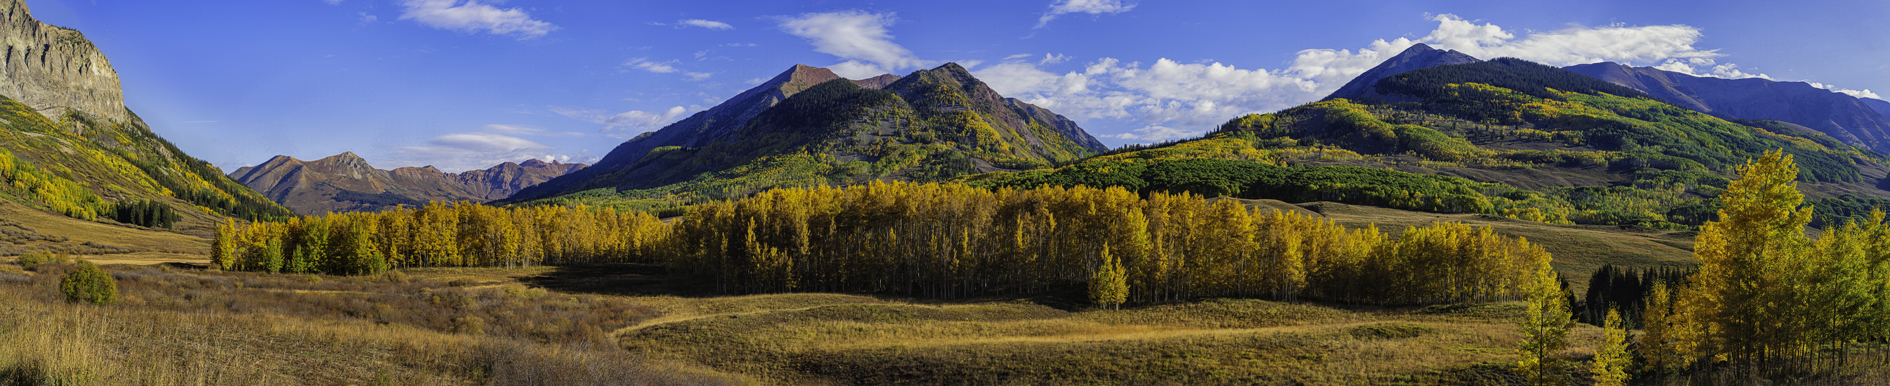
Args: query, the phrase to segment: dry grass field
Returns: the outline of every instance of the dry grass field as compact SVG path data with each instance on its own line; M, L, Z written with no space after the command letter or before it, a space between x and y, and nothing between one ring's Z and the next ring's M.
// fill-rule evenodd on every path
M1517 303L1393 308L1220 298L1101 311L1083 304L1080 294L944 302L846 294L791 294L724 296L646 265L497 268L414 268L368 278L201 271L208 240L190 235L74 220L10 204L0 204L8 251L56 250L106 265L124 293L121 303L105 307L69 305L57 295L57 276L73 266L56 263L26 268L0 263L0 343L0 384L45 384L57 379L76 384L882 384L1512 384ZM1321 214L1348 226L1374 222L1389 233L1437 221L1460 221L1541 242L1556 256L1557 267L1578 286L1601 263L1634 266L1690 265L1691 233L1540 224L1476 215L1442 215L1327 203L1292 204L1260 200L1246 204ZM1600 334L1584 326L1574 334L1572 356L1583 359Z

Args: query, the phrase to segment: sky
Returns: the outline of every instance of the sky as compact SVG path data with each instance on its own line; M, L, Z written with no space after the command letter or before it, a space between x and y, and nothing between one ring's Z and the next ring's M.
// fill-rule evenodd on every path
M230 171L283 154L309 161L351 150L379 168L432 165L452 173L530 159L591 163L625 140L704 110L798 64L826 67L848 78L906 74L955 61L998 91L1065 115L1110 146L1187 138L1239 115L1277 111L1319 99L1355 76L1418 42L1482 58L1516 57L1558 66L1611 61L1709 76L1799 81L1866 98L1890 90L1890 2L1876 1L1411 1L1245 1L1030 0L905 2L845 1L309 0L26 0L36 19L79 30L103 50L120 76L129 108L184 151Z

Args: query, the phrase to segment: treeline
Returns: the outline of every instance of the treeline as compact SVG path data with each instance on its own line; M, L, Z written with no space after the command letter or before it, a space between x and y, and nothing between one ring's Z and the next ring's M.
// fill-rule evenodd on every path
M1150 302L1213 296L1322 299L1391 304L1517 299L1522 282L1550 257L1542 248L1521 239L1498 236L1491 230L1451 222L1409 229L1399 237L1387 237L1376 228L1348 229L1319 217L1249 208L1234 200L1210 200L1198 195L1153 193L1145 199L1123 188L982 189L961 184L872 183L864 186L773 189L746 199L702 204L669 225L643 213L552 206L504 209L468 203L300 218L285 222L220 226L212 258L222 269L364 275L395 267L440 266L503 266L614 261L667 263L675 273L700 276L727 294L812 291L887 293L945 299L992 295L1053 294L1087 288L1121 293L1116 302Z
M111 218L122 223L155 228L170 228L182 218L169 206L153 200L129 200L111 205Z
M453 205L435 202L417 209L401 208L375 213L348 213L293 218L285 222L227 223L218 227L212 250L213 263L222 269L294 273L371 274L394 268L448 266L519 266L616 261L657 261L648 254L668 230L656 217L640 212L619 212L610 208L548 206L501 208L461 201Z
M704 277L726 293L821 291L888 293L933 298L1054 293L1072 289L1126 290L1124 301L1145 302L1213 296L1322 299L1377 303L1420 303L1514 299L1525 279L1550 255L1528 241L1495 235L1490 229L1450 223L1408 230L1401 237L1389 238L1374 228L1348 229L1317 217L1248 208L1233 200L1210 200L1198 195L1152 193L1145 199L1124 188L1051 187L1029 190L985 189L953 184L872 183L864 186L775 189L743 200L705 204L676 222L665 253L675 271ZM1120 280L1110 285L1090 286L1093 280Z
M1833 369L1855 350L1890 341L1890 230L1880 209L1863 221L1826 229L1822 237L1812 241L1805 232L1814 215L1793 181L1800 173L1791 155L1775 151L1739 168L1740 179L1730 184L1720 197L1722 203L1717 220L1701 227L1694 250L1702 265L1680 285L1653 284L1648 292L1641 321L1640 352L1651 372L1727 372L1741 375L1798 374L1791 377Z
M1632 268L1607 264L1591 275L1585 295L1580 301L1571 302L1575 317L1580 322L1598 326L1604 325L1606 315L1612 310L1618 311L1629 329L1637 328L1648 295L1657 283L1670 288L1682 285L1693 270L1673 267Z

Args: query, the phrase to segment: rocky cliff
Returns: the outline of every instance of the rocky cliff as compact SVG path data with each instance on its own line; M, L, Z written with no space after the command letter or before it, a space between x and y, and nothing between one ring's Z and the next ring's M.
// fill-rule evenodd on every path
M461 173L445 173L434 167L402 167L390 171L375 168L350 151L337 155L313 161L304 161L286 156L277 156L260 165L238 169L230 174L237 181L302 214L355 211L379 211L399 205L417 206L432 201L470 201L485 202L504 198L522 189L585 168L584 164L569 164L531 160L520 163L509 162L483 170L474 170Z
M124 104L119 77L102 52L78 31L43 23L31 17L24 0L0 0L0 18L0 46L4 46L4 57L0 59L0 70L5 76L0 81L0 93L23 103L56 122L68 108L117 123L124 123L130 120Z

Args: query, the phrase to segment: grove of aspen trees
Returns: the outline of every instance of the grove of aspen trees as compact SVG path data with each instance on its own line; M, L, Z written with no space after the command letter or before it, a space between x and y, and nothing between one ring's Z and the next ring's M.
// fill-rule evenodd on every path
M220 227L213 254L221 269L368 275L390 268L430 266L507 266L601 262L666 263L672 273L699 277L718 291L737 294L806 291L863 292L946 299L993 295L1025 295L1088 290L1103 305L1211 297L1311 298L1363 303L1402 304L1515 299L1550 254L1528 241L1457 223L1439 223L1389 237L1374 227L1350 229L1311 215L1246 207L1238 201L1187 194L1150 193L1146 198L1120 188L983 189L958 184L874 183L859 186L788 188L765 191L745 199L705 203L666 223L648 214L599 208L545 206L500 208L469 203L301 218L279 223L226 224Z
M1794 181L1800 174L1792 155L1774 151L1737 169L1740 175L1721 195L1720 218L1701 227L1693 255L1702 262L1698 270L1679 283L1654 282L1642 310L1638 349L1649 373L1693 372L1725 365L1770 371L1827 368L1853 359L1852 354L1890 340L1890 233L1882 210L1873 211L1865 222L1827 228L1815 241L1805 233L1814 215Z

